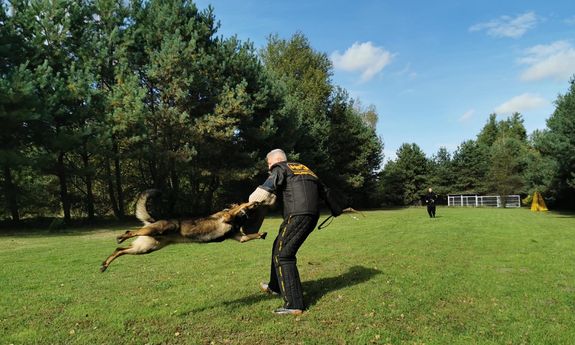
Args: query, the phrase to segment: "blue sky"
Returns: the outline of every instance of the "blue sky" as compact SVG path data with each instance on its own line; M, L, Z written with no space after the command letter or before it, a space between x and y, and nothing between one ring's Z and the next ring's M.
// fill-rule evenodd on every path
M379 115L377 130L385 145L385 159L392 159L402 143L417 143L429 157L442 146L453 152L463 140L474 139L492 112L502 119L516 111L523 115L528 132L545 127L545 120L552 114L557 96L566 92L570 78L575 74L575 2L571 0L537 1L408 1L362 0L354 1L202 0L195 3L202 9L211 4L221 25L219 33L225 37L237 35L242 41L252 41L257 49L265 46L267 37L272 33L287 39L299 31L306 36L315 50L326 53L334 64L333 83L346 89L364 105L375 105Z

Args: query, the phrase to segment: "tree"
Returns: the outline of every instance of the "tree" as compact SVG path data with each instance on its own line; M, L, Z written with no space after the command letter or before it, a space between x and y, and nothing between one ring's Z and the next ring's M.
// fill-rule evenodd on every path
M465 194L469 193L476 194L482 194L486 192L485 178L489 165L489 152L487 148L473 140L468 140L459 145L453 156L453 169L456 175L452 193L458 193Z
M500 127L498 122L496 118L496 114L493 113L489 115L488 122L484 126L480 132L477 136L477 143L484 146L489 147L494 143L498 136L500 131Z
M557 169L557 162L550 156L542 154L544 143L544 137L547 131L537 130L531 134L529 143L525 157L526 167L524 172L525 190L528 195L531 195L535 192L539 192L546 196L547 202L551 201L555 198L556 194L552 189L555 173Z
M568 92L563 95L559 95L556 101L556 109L547 121L547 130L543 132L540 139L541 143L539 146L544 157L551 157L556 163L556 168L551 186L557 199L558 203L571 208L575 207L575 109L575 76L570 81L570 86Z
M380 205L387 206L405 205L407 203L404 199L404 181L402 172L398 167L396 161L390 160L385 165L383 169L379 174L379 182L377 192Z
M281 111L284 115L281 128L277 142L282 144L286 151L295 154L294 159L300 159L306 162L313 162L313 168L322 176L333 168L333 164L328 153L329 121L327 111L333 87L330 80L332 72L332 65L326 54L315 51L306 37L301 33L297 33L288 40L280 39L277 35L273 35L268 38L268 42L260 54L265 67L273 78L281 81L285 95L283 107Z
M27 148L31 145L32 139L31 125L38 119L36 98L34 94L34 79L25 60L26 52L26 44L18 34L12 18L7 16L4 6L0 3L0 96L0 121L2 125L0 131L0 176L2 176L2 184L1 188L4 201L13 221L18 223L21 213L21 197L23 190L17 181L21 171L31 164L30 158L26 153Z
M85 43L79 53L83 65L93 76L88 92L89 100L87 111L91 112L91 121L85 125L87 135L83 139L78 153L81 158L79 164L83 167L78 172L85 186L85 196L88 218L92 218L94 203L100 203L103 213L108 213L110 209L116 218L121 219L125 214L125 206L124 175L128 169L122 170L124 152L138 152L138 146L144 135L142 120L144 91L140 88L138 77L129 67L127 55L127 37L126 33L132 22L127 2L118 0L100 0L89 3L87 7L91 14L90 19L86 24L87 28ZM137 7L136 2L131 3Z
M315 51L305 36L301 33L297 33L288 40L280 39L277 35L269 37L267 45L260 53L266 69L271 77L279 81L279 86L283 91L283 103L279 113L275 120L279 127L274 143L288 152L290 159L298 159L310 165L329 185L336 186L349 195L354 196L358 204L365 204L369 202L367 196L374 193L378 170L381 163L382 142L374 130L378 111L372 106L364 110L359 102L351 100L346 91L331 84L332 66L326 54Z
M487 176L487 185L489 192L493 192L500 196L504 207L505 205L505 196L515 193L518 193L524 184L523 179L523 174L526 164L524 159L525 155L525 147L521 141L517 138L505 135L500 135L492 145L490 157L490 164Z
M226 186L245 181L255 174L255 161L261 161L261 144L274 137L277 128L274 124L274 117L277 113L277 96L250 42L242 43L236 38L225 39L215 36L218 26L211 8L200 12L193 3L181 0L164 2L137 2L132 9L133 24L127 31L126 57L130 71L138 77L139 86L145 91L142 114L145 131L140 147L140 155L136 163L141 180L147 184L168 191L170 203L184 205L198 213L203 213L230 202ZM234 152L234 159L229 159L230 152ZM189 200L196 204L190 205Z
M509 117L498 122L495 114L491 114L488 121L477 136L478 153L488 158L487 172L481 182L475 186L489 193L493 193L504 196L514 193L519 193L524 184L523 181L523 176L526 165L525 156L527 152L527 139L522 117L519 113L514 113Z
M8 21L19 42L23 42L16 51L19 55L16 61L27 61L18 65L22 75L26 74L31 85L35 116L35 120L22 122L26 126L19 126L29 132L28 153L29 161L34 163L34 169L39 169L58 177L60 188L60 199L66 222L71 220L70 209L71 205L68 190L69 167L67 166L66 155L74 144L74 131L80 127L74 124L75 118L70 116L73 99L69 97L68 83L69 71L74 63L74 55L71 49L74 33L70 28L78 18L78 10L82 4L63 1L55 5L40 1L31 3L16 1L11 3L11 14ZM27 113L19 111L19 116Z
M410 205L420 201L423 193L425 193L429 162L425 155L416 143L409 144L405 143L397 150L397 157L395 161L387 163L381 175L381 180L384 202L391 203L399 202L402 205Z
M327 113L330 120L329 144L328 149L329 155L332 159L335 168L329 172L325 172L322 178L332 186L337 186L341 190L354 198L354 205L365 206L370 203L370 198L375 194L377 175L382 159L382 153L383 145L374 128L368 125L364 120L364 112L357 108L346 92L337 87ZM377 122L377 113L373 107L368 110Z
M527 144L527 134L526 130L524 126L524 121L520 113L514 112L508 119L502 120L499 124L500 131L500 135L504 135L511 138L518 140L523 143Z
M0 117L4 125L0 131L0 203L15 220L30 210L37 215L62 213L66 223L74 217L114 214L118 218L124 217L129 199L147 187L163 188L176 213L204 213L245 198L253 187L254 177L264 172L263 154L276 147L286 148L291 159L302 159L323 177L334 182L365 204L373 190L381 160L381 141L374 130L378 115L374 106L364 109L350 100L346 92L331 85L331 63L325 54L313 50L309 41L300 33L287 40L272 37L259 57L251 42L215 36L219 27L211 7L201 11L188 0L149 1L139 0L51 1L11 1L9 14L3 6L0 15L0 92Z
M427 184L428 185L433 188L437 195L441 198L452 192L453 186L456 180L456 174L454 170L452 159L450 154L445 147L441 147L435 155L430 160Z
M41 1L32 5L15 9L15 16L19 21L21 32L33 44L35 60L31 66L35 71L37 78L37 95L42 105L42 119L44 128L37 130L41 156L38 161L41 169L47 173L57 176L59 184L59 191L65 223L70 223L73 195L71 191L71 183L77 172L73 159L75 148L80 146L85 136L84 127L90 114L86 110L86 89L91 82L89 72L83 68L79 51L85 39L87 27L82 25L88 21L89 15L84 1L62 1L55 4Z

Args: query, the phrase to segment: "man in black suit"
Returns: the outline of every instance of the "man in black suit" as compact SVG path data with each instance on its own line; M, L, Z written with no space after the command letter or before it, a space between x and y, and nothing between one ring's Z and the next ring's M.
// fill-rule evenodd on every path
M427 207L427 211L428 213L430 218L435 218L436 209L436 205L437 195L433 192L431 186L428 190L428 192L425 196L425 200Z

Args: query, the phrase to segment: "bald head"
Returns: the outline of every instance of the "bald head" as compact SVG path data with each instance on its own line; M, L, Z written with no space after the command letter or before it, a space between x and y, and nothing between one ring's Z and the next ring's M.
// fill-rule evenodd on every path
M285 153L282 149L275 149L271 151L266 155L266 159L268 164L268 168L271 168L271 166L277 163L287 161L287 157Z

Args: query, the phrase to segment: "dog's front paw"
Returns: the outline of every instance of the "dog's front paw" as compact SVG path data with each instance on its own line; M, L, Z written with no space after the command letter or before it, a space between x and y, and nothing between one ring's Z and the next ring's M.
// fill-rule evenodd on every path
M131 237L130 235L130 231L126 231L125 233L116 237L116 240L118 244L122 243L123 242L127 239Z

